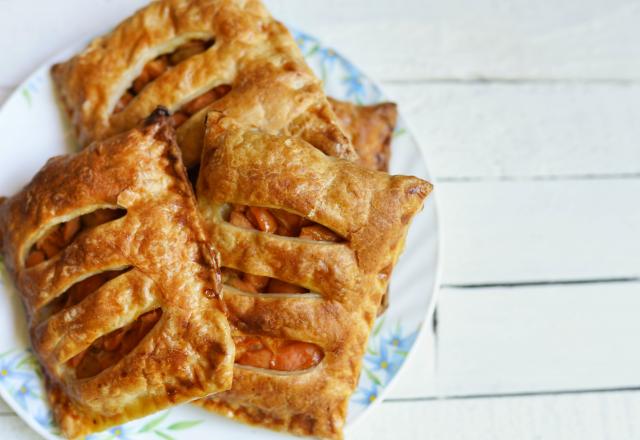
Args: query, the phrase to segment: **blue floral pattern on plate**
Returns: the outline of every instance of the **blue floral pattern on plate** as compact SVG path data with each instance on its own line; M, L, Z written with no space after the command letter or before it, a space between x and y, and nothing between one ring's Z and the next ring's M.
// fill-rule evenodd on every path
M340 99L349 100L359 104L370 104L379 102L384 98L380 89L353 64L333 49L325 47L314 37L296 30L291 31L307 62L318 76L323 80L327 94Z

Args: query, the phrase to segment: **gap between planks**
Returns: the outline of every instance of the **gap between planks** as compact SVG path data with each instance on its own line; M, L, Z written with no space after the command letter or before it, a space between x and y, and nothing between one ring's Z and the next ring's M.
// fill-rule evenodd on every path
M439 287L446 289L459 289L462 291L469 289L506 288L536 287L537 286L557 286L580 285L591 285L621 283L640 283L640 277L619 277L617 278L603 278L581 279L550 280L534 281L519 281L492 283L458 284L444 284Z
M640 283L612 283L604 284L548 285L513 288L441 289L437 312L437 332L430 334L416 345L413 357L386 398L394 401L503 396L636 390L640 385L640 353L633 349L640 327L636 312L640 307Z
M515 295L512 288L485 288L480 291L465 289L444 289L440 295L438 311L438 359L434 374L436 380L434 396L458 396L524 393L574 392L582 390L599 390L633 388L640 386L640 353L634 349L640 326L636 313L640 306L640 283L613 283L607 284L563 285L520 287ZM399 398L430 396L407 394Z
M499 394L500 393L474 394L458 394L420 397L394 398L385 398L383 403L397 403L416 402L435 401L454 400L493 399L527 397L560 396L571 395L596 394L634 392L640 392L640 385L635 386L604 388L590 388L571 390L559 390L511 392Z
M570 77L566 78L541 78L515 77L511 78L507 77L477 77L459 78L444 77L440 78L408 79L386 79L382 80L384 84L395 85L419 86L424 85L486 85L490 84L499 85L593 85L627 86L640 84L640 78L632 79L606 78L574 78Z
M627 173L597 173L575 174L556 175L552 174L544 175L528 175L520 176L510 175L488 176L464 176L460 177L446 176L438 177L438 182L443 183L464 183L487 182L503 182L542 181L546 180L556 181L593 180L610 180L633 179L640 179L640 172L629 172Z

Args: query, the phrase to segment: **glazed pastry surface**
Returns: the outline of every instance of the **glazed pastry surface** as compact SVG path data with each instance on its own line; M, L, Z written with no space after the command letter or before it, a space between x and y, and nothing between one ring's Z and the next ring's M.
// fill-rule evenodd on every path
M85 50L71 59L52 68L52 74L60 96L78 136L81 146L133 127L159 104L176 114L177 138L187 168L196 165L200 157L205 116L209 110L222 111L243 124L257 126L268 132L300 136L327 154L350 159L357 157L354 149L338 125L336 117L323 92L321 82L311 72L294 40L284 25L272 18L259 0L164 0L152 3L118 25L111 33L93 40Z
M166 112L158 111L147 120L144 126L90 145L80 153L52 158L20 193L0 204L0 230L4 260L25 303L32 346L45 374L47 392L55 417L64 435L72 439L231 387L234 347L222 300L218 253L206 242L194 199Z
M232 389L200 402L206 408L245 422L300 435L309 435L325 438L341 438L349 398L356 386L367 339L412 218L421 208L431 189L431 184L414 177L396 176L363 168L351 162L327 156L302 139L267 134L257 129L247 129L218 112L211 112L208 116L201 170L197 186L199 209L212 244L220 250L224 268L243 274L280 280L286 286L301 286L302 290L279 290L251 291L236 282L224 285L224 297L234 335L269 337L312 344L322 350L322 360L305 370L284 372L269 368L236 364ZM327 229L339 240L328 240L280 235L277 228L269 232L230 222L237 205L287 211Z

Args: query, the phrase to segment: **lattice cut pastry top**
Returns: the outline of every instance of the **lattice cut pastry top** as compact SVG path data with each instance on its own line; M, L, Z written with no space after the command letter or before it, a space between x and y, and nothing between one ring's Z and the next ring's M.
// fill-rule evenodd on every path
M234 352L229 326L224 314L217 254L206 242L196 209L196 203L167 118L160 112L149 118L146 126L91 145L80 153L52 158L23 190L0 206L0 228L6 265L16 282L26 308L32 344L45 373L48 393L55 416L64 435L73 438L133 419L181 402L189 401L231 387ZM78 378L70 361L102 337L129 325L142 315L154 310L161 311L161 316L151 330L121 359L92 377ZM127 211L123 217L79 232L73 241L53 257L29 267L25 263L29 250L36 241L57 225L101 208L119 208ZM47 314L47 307L75 284L101 272L125 269L130 269L105 283L78 303Z
M267 134L255 129L245 129L220 113L211 112L208 117L205 145L197 188L199 208L212 242L220 251L224 266L250 274L274 278L309 289L309 294L256 294L225 286L225 300L232 325L238 333L309 342L321 347L324 353L322 361L310 370L283 372L236 365L232 389L200 402L207 408L242 421L296 434L330 438L341 438L348 400L356 386L367 339L376 315L377 308L402 247L411 219L421 208L431 189L431 184L414 177L396 176L363 168L348 161L327 156L301 139ZM235 226L224 219L228 203L285 210L315 222L337 233L344 240L334 243L287 237Z
M353 159L357 156L348 139L339 128L335 115L323 93L321 82L311 72L294 40L284 25L273 19L259 0L163 0L148 5L120 24L110 33L92 41L84 51L66 62L53 66L52 75L82 145L132 127L160 104L173 112L201 94L218 86L228 85L232 88L227 94L194 114L177 129L178 143L182 149L185 163L189 167L199 162L204 128L203 123L208 110L219 110L245 124L258 126L270 132L299 135L329 155ZM162 54L169 53L192 39L207 39L215 41L212 46L172 67L144 87L122 111L113 113L120 97L140 74L147 63Z

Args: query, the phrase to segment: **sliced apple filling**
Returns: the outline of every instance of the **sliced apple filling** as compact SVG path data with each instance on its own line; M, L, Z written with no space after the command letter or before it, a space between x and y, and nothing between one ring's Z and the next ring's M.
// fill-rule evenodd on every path
M116 364L137 346L140 342L152 329L162 316L162 310L158 308L141 315L132 323L127 326L116 330L95 340L90 347L76 355L68 361L68 365L75 369L76 377L81 379L95 376L109 367Z
M73 219L55 226L35 243L32 247L26 259L25 264L27 268L32 267L55 256L78 236L82 230L92 228L101 224L118 219L126 214L126 210L105 208L107 209L100 209Z
M226 267L221 268L223 283L242 291L252 293L271 293L298 294L307 293L310 291L303 287L270 277L257 275L246 273Z
M187 42L180 46L174 51L167 54L163 54L148 62L144 67L141 73L133 82L131 86L120 98L113 111L114 114L123 111L140 92L148 85L170 69L191 57L206 51L214 44L214 40L201 40L195 39ZM221 98L231 90L231 86L227 84L221 84L197 96L185 104L172 115L172 120L175 127L178 127L193 115L213 102Z
M316 241L336 242L341 242L344 240L339 235L327 228L308 219L281 209L257 207L232 204L227 221L236 226L251 229L256 229L261 231L283 236L292 237Z
M235 363L258 368L289 372L294 371L306 370L315 366L321 362L324 356L322 349L317 345L307 342L282 339L264 336L246 335L234 336L236 348L236 354Z

